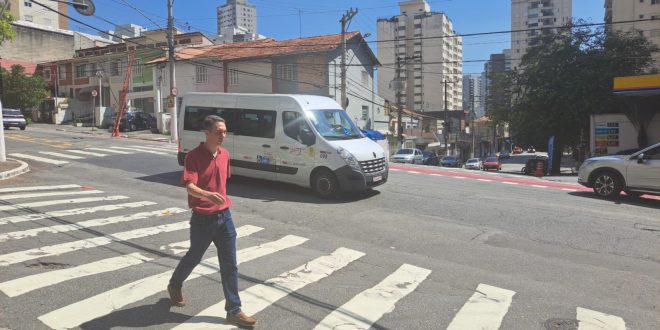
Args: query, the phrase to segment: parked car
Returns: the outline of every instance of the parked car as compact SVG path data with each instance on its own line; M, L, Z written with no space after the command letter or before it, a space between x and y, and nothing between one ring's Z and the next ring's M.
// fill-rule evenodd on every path
M405 163L416 164L416 163L423 164L423 155L421 149L411 148L407 148L405 149L400 149L390 158L391 162L400 163Z
M512 153L515 154L519 154L523 153L523 149L521 147L517 146L516 146L512 149Z
M578 171L578 183L593 189L594 193L602 197L609 198L617 197L621 191L625 191L627 195L637 197L643 194L649 194L660 195L660 142L629 155L614 155L590 158L584 161Z
M499 157L501 159L506 159L510 158L510 156L509 152L505 151L501 151L503 152L500 152Z
M529 146L527 149L527 153L535 153L536 151L534 146Z
M441 161L440 161L442 166L447 167L459 167L460 162L459 161L456 157L452 156L444 156L446 157L442 157Z
M439 159L437 156L434 152L426 151L422 151L423 159L422 165L429 165L438 166L439 164Z
M125 112L120 120L119 131L129 131L148 130L146 129L155 130L156 128L156 118L152 115L147 113L141 112Z
M501 169L501 160L497 157L487 157L483 163L482 168L485 171L490 169L494 169L498 171L502 170Z
M5 108L2 111L4 129L8 129L11 127L18 127L22 130L26 130L27 122L21 111L17 109Z
M479 158L471 158L467 160L464 166L467 169L472 169L481 170L482 168L482 160Z
M102 119L100 128L104 129L113 127L115 122L116 113L113 111L106 110Z

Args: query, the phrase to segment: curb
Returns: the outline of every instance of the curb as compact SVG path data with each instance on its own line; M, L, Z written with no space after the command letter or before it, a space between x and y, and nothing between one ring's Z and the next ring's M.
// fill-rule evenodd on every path
M17 162L21 165L19 167L8 171L2 172L0 172L0 180L5 180L25 173L30 171L29 165L26 163L22 161L14 159L7 158L8 160L12 160Z

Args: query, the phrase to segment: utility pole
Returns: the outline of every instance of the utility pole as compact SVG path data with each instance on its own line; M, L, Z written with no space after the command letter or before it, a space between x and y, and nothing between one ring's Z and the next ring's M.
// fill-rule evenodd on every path
M402 118L403 106L401 100L401 94L405 88L405 82L401 80L401 65L402 59L397 56L396 63L396 77L394 81L392 81L391 86L395 93L397 112L397 150L403 149L403 137Z
M443 82L444 86L444 128L443 130L444 140L446 155L447 157L449 154L449 148L448 144L449 138L449 133L450 125L448 119L448 96L447 87L448 81L444 80Z
M172 10L173 0L168 0L168 46L169 68L169 82L170 92L168 98L168 110L171 115L170 125L171 142L175 144L178 140L177 110L176 112L177 105L176 98L177 91L175 85L175 60L174 49L175 51L174 42L174 28Z
M341 24L341 105L344 110L347 106L346 91L346 52L346 31L347 27L352 19L358 12L357 7L356 9L350 8L350 10L345 13L340 20Z

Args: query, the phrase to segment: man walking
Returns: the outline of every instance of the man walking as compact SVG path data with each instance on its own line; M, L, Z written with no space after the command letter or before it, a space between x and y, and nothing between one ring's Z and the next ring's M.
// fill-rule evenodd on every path
M226 179L230 175L229 154L227 150L220 147L227 133L225 121L220 117L212 115L205 117L202 125L206 140L186 155L182 182L186 187L188 194L188 203L193 212L190 222L190 247L188 251L178 264L167 287L173 306L185 306L185 301L182 294L182 284L200 262L211 241L217 247L223 290L226 302L225 306L227 322L240 326L252 326L256 323L255 319L242 312L240 298L238 294L238 275L236 255L236 232L229 209L231 202L226 193Z

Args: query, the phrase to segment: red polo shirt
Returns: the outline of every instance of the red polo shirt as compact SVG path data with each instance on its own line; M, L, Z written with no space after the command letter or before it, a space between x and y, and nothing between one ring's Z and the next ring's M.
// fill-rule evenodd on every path
M203 214L210 214L217 213L227 208L232 204L226 193L226 180L230 175L230 160L228 151L224 148L218 147L218 152L215 157L205 148L203 142L200 145L188 153L185 158L184 169L181 181L185 187L188 183L192 183L203 190L220 193L227 203L222 205L218 205L205 198L198 198L188 195L188 205L194 211Z

